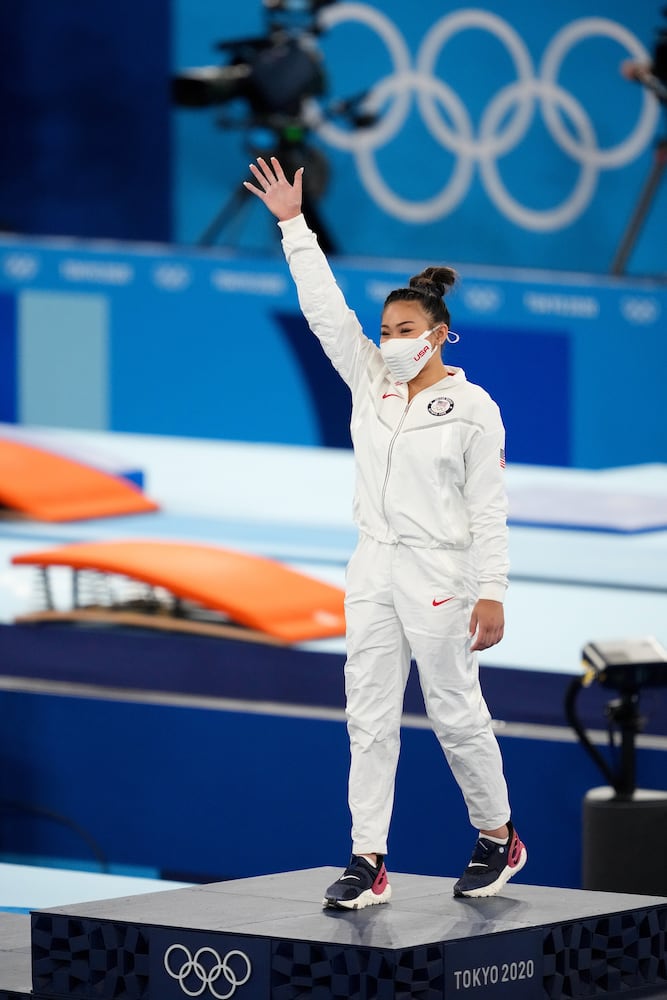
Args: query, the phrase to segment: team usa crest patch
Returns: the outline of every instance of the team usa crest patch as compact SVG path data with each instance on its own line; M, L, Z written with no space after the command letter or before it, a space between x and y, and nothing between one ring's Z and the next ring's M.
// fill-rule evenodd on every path
M428 407L428 412L432 415L437 417L445 415L452 411L454 407L454 401L448 397L437 397L429 402Z

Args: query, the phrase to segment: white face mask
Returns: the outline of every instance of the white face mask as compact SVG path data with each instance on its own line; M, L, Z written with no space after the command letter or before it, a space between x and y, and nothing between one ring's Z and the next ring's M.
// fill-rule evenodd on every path
M441 324L427 331L416 338L391 338L380 345L381 356L396 381L401 382L409 382L419 374L433 353L435 349L427 339Z

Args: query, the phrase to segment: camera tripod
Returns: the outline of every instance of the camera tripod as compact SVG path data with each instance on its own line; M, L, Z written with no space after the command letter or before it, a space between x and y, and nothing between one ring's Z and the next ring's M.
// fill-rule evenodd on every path
M654 843L663 844L667 831L667 792L637 787L636 741L647 721L639 713L639 699L642 686L656 687L665 684L665 659L643 662L608 662L598 677L604 687L616 687L619 696L607 703L605 713L607 718L612 762L599 751L586 731L577 712L577 698L590 680L582 676L573 678L566 693L565 706L566 717L588 755L598 768L608 784L590 789L582 801L582 889L667 895L667 865L662 854L655 852ZM620 684L620 672L629 674ZM585 655L583 660L590 664L595 662ZM607 670L613 671L614 678L607 677Z
M584 680L574 677L566 693L565 706L566 718L578 737L584 749L596 765L613 790L617 799L631 798L635 789L636 770L635 755L635 743L637 734L641 732L645 721L639 713L639 691L622 691L620 697L607 703L606 714L609 724L610 742L613 742L614 725L620 732L620 758L616 770L612 767L594 745L581 722L576 708L579 695L584 686Z
M303 213L309 225L317 234L319 243L325 254L336 253L336 245L319 211L317 202L326 189L329 174L328 165L322 153L307 144L302 127L292 127L278 131L276 146L270 150L260 149L248 143L248 150L251 160L263 155L266 160L273 155L277 156L287 176L291 178L299 167L305 167L303 182ZM232 223L244 215L254 200L253 196L239 183L238 187L221 206L202 233L197 242L199 246L210 247L217 243L225 229Z
M612 263L611 270L612 275L624 275L627 261L634 247L658 189L667 163L667 136L658 140L655 146L653 163L642 189L633 213L620 242Z

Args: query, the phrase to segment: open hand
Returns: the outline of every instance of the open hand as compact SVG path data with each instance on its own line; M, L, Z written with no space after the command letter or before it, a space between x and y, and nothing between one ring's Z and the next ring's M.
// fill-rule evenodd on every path
M251 163L249 168L258 184L247 181L242 182L246 189L256 195L276 217L280 221L285 221L299 215L302 210L302 179L304 167L300 167L295 174L293 184L289 183L277 158L272 156L269 164L261 157L257 157L257 165Z

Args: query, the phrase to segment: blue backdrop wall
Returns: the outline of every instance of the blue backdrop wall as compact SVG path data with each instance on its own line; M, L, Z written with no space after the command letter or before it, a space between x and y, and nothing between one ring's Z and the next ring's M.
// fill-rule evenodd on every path
M170 41L169 6L162 0L144 0L140 3L66 0L51 5L40 0L8 0L0 5L0 229L22 233L69 234L137 239L168 239L170 235L170 124L168 112Z
M327 90L317 104L321 117L310 132L308 144L323 155L330 171L329 185L319 207L335 246L344 254L389 255L606 272L652 162L654 141L660 130L658 102L650 92L621 78L618 65L626 58L646 59L653 51L661 5L655 0L629 5L625 0L565 0L557 4L530 4L522 0L489 0L471 7L428 0L415 6L389 0L382 3L331 2L319 12L317 46L323 58ZM174 134L174 232L180 240L195 240L226 195L246 176L248 157L255 149L275 147L275 135L216 126L221 110L176 113ZM259 2L238 9L203 0L177 0L174 7L174 60L178 67L226 61L213 43L268 31ZM660 192L628 267L639 273L667 272L667 242L664 237L667 190ZM340 102L366 92L377 119L371 128L354 129L341 117L326 114ZM266 244L261 222L254 214L225 232L226 240L256 247ZM222 118L234 118L233 102L224 106Z
M50 5L38 0L9 0L0 7L0 138L0 227L16 233L94 236L195 243L218 212L240 190L250 156L301 129L306 148L295 151L313 182L328 172L323 194L315 199L321 221L338 253L607 272L653 160L656 140L665 130L658 101L648 89L621 78L618 65L624 58L650 59L661 19L659 0L566 0L554 5L532 5L523 0L487 0L476 7L444 5L435 0L407 6L399 0L359 3L331 0L318 13L315 36L311 16L291 16L288 25L300 42L309 38L324 79L324 94L299 106L296 120L266 115L266 100L253 103L228 87L222 105L198 111L175 106L170 95L170 77L189 66L228 66L234 55L215 46L248 37L267 41L274 23L260 0L241 5L208 0L147 0L143 3L65 0ZM626 267L631 274L666 274L667 242L664 238L667 189L660 189ZM265 214L245 196L217 239L234 249L271 251L274 243ZM340 111L343 103L365 94L361 107L371 126L356 128ZM281 81L271 78L273 98Z

